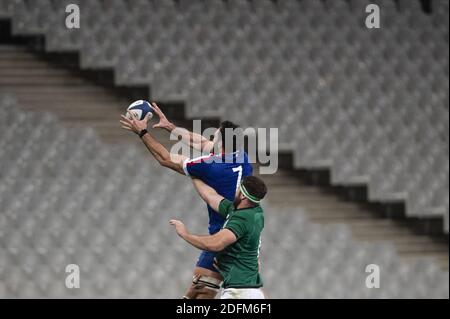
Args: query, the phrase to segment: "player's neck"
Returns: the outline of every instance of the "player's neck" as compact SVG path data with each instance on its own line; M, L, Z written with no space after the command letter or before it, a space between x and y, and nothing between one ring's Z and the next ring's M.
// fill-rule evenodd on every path
M253 204L243 201L235 208L238 209L244 209L256 207Z

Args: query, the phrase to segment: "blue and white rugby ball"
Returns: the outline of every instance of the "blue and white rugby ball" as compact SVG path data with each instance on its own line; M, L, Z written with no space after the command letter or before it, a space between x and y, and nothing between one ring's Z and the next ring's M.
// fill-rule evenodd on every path
M139 120L143 120L147 114L151 114L149 116L151 119L153 115L152 112L151 106L149 102L144 100L140 100L133 102L127 109L127 117L131 119L132 117Z

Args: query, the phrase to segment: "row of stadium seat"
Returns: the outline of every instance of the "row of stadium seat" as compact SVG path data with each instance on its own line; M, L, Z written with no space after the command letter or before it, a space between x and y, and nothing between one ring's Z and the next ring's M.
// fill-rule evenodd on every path
M206 229L205 207L188 181L176 174L161 168L134 145L104 144L91 129L67 128L50 114L22 111L14 96L0 94L0 216L0 298L42 298L46 297L63 298L179 298L189 281L193 264L198 253L179 238L166 222L173 217L182 219L195 233L204 233ZM262 243L262 271L267 292L273 298L448 298L448 272L442 272L432 260L425 259L407 263L400 259L392 246L385 244L367 244L353 241L348 226L338 224L320 225L311 223L301 209L295 211L271 208L270 202L265 204L266 220ZM65 267L69 264L79 264L81 274L80 289L69 290L65 286ZM380 289L368 289L365 283L367 275L364 268L369 264L376 264L382 269ZM25 124L33 127L33 135L19 134Z
M371 201L406 201L407 215L420 217L449 215L448 181L449 128L448 97L448 1L433 0L433 12L430 16L422 11L419 1L367 0L305 1L289 0L276 2L268 0L159 1L95 0L62 1L44 0L34 1L2 0L2 15L12 16L14 34L45 33L47 51L75 50L81 52L81 65L85 68L114 67L116 83L126 85L151 84L152 98L164 100L185 100L189 117L217 115L237 121L244 126L279 127L281 147L293 151L295 155L295 166L299 168L330 167L334 184L368 184ZM79 3L82 16L81 29L68 30L64 24L66 3ZM365 6L373 2L381 6L381 29L370 30L364 27Z

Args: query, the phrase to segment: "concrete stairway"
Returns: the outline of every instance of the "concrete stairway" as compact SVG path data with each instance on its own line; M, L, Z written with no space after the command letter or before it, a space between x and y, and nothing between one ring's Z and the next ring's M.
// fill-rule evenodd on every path
M121 113L132 100L117 93L113 87L101 86L90 81L79 71L76 63L66 63L60 64L56 61L50 61L19 46L9 45L0 45L0 92L12 93L17 96L22 106L30 110L43 110L53 112L69 126L90 126L96 129L100 137L107 143L141 143L135 136L120 129L118 121ZM343 200L342 198L326 188L307 185L291 171L281 169L276 175L263 176L270 190L268 199L273 207L302 207L314 223L343 223L349 225L356 240L376 242L387 241L394 243L400 256L406 258L433 257L443 268L448 271L448 238L434 238L416 233L406 220L398 221L381 217L367 205ZM158 129L155 134L168 146L168 134ZM180 121L181 125L189 126L188 121Z
M108 143L141 143L132 134L121 129L119 123L120 115L133 100L129 98L114 92L114 88L96 85L91 81L82 76L77 64L67 60L63 61L48 61L20 46L8 45L0 45L0 91L13 94L18 98L21 105L24 109L36 111L47 111L55 114L69 126L89 126L95 128L101 138ZM156 130L156 134L165 134L160 130Z

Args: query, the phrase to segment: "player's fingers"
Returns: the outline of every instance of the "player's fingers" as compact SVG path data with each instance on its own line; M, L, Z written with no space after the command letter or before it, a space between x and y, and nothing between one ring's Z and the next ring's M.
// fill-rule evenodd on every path
M131 120L127 117L125 115L121 115L121 116L124 122L125 121L127 123L131 124L132 122L132 120Z
M129 116L128 118L129 118L131 122L137 121L138 119L138 115L134 112L129 111L126 113L130 115Z
M129 127L125 126L121 126L121 128L131 131L133 130Z
M164 118L164 114L159 110L156 109L152 107L153 112L160 118Z
M159 111L152 105L150 107L155 113L159 115Z
M163 113L162 112L158 105L157 106L156 102L152 102L151 104L153 109L159 114Z
M119 122L124 126L132 127L131 126L131 124L127 122L120 120Z

